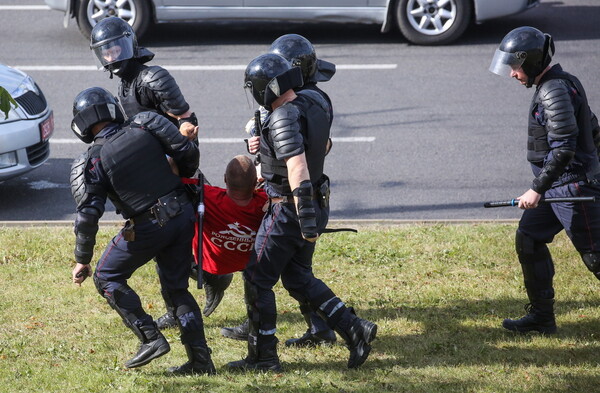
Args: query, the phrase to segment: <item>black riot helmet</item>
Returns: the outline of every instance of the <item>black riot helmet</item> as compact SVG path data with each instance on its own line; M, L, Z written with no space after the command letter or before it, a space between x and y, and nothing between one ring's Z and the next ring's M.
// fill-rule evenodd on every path
M244 87L251 90L253 96L257 103L271 111L271 104L282 94L289 90L303 85L302 73L300 67L294 67L284 58L278 54L268 53L259 56L252 60L248 65L245 72Z
M512 71L522 68L523 72L528 76L527 87L531 87L536 77L545 70L550 63L554 54L555 49L553 39L549 34L545 34L533 27L525 26L514 29L505 36L496 51L489 69L492 72L502 76L510 76Z
M286 34L276 39L272 44L269 51L280 55L286 59L295 67L300 67L302 71L302 76L305 82L310 81L314 76L317 70L317 59L316 52L311 42L303 36L296 34Z
M110 17L103 19L94 26L91 33L91 42L90 47L99 61L99 68L103 68L115 74L119 75L125 68L128 60L134 58L138 50L137 40L133 29L127 22L118 17Z
M106 89L99 87L93 87L84 90L77 95L73 103L73 119L71 123L71 128L77 137L86 143L91 143L94 138L90 129L96 124L104 121L119 123L124 123L124 116L117 99Z

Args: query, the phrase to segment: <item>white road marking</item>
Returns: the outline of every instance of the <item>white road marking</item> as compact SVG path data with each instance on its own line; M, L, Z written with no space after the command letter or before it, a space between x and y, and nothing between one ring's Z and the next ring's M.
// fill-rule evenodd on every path
M98 71L98 67L91 65L15 65L11 67L24 71ZM162 65L162 67L169 70L182 71L244 71L246 67L245 65ZM397 68L397 64L343 64L335 66L337 70L391 70Z
M199 144L224 144L243 143L243 138L199 138ZM344 143L369 143L374 142L376 138L372 136L368 136L366 137L333 137L332 140L333 142ZM50 141L51 144L78 144L82 143L81 140L74 138L51 138Z

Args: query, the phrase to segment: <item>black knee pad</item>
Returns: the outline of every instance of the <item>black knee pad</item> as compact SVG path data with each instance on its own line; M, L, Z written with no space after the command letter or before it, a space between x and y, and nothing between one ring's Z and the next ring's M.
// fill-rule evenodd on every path
M550 252L545 242L538 241L525 234L517 229L515 241L516 251L522 268L524 283L530 297L552 298L554 295L552 284L554 273L554 267Z
M600 280L600 253L596 252L586 252L581 254L582 259L588 269Z

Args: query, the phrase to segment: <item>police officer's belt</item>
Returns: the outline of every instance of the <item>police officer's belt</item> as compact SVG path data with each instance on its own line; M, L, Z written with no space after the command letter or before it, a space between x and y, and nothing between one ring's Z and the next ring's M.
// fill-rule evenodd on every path
M181 212L181 207L191 202L190 198L185 190L181 190L177 189L158 199L157 203L144 212L140 214L130 218L131 221L139 224L143 222L157 220L162 227L169 219L177 215Z

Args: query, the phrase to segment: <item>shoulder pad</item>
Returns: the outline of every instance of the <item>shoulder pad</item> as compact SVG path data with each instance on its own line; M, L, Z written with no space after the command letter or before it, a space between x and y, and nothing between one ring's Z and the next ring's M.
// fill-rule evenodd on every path
M176 126L163 116L154 112L140 112L131 119L130 126L142 128L157 138L167 153L168 155L171 152L181 149L188 141L188 139L180 133Z
M85 179L85 170L87 162L89 157L90 149L87 150L87 151L81 154L78 158L74 160L71 166L70 178L71 192L76 203L79 206L87 197L88 192L87 191Z
M548 131L550 137L563 137L576 134L578 131L572 99L571 100L570 88L565 80L559 79L553 79L546 82L541 85L538 94L540 102L544 109L547 123L546 124Z
M142 85L151 90L156 97L162 110L166 113L171 113L175 115L183 114L189 110L189 105L185 100L175 80L167 70L159 66L149 66L142 71L140 78Z
M177 134L181 135L175 125L165 117L155 112L147 111L145 112L140 112L132 117L129 122L130 126L136 126L144 129L156 136L159 137L159 135Z
M269 125L270 134L272 138L277 158L282 159L294 156L304 152L303 138L300 132L300 123L301 113L298 107L291 103L286 103L280 107L276 108L270 116Z

